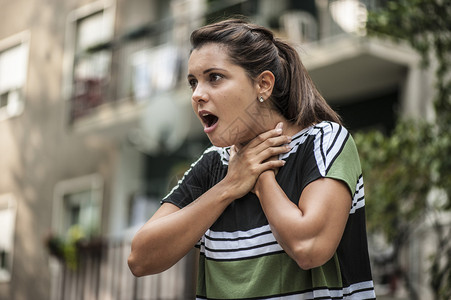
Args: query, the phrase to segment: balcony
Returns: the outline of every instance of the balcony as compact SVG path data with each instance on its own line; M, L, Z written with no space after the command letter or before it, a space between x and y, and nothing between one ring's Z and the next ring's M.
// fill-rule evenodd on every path
M73 24L75 29L73 61L69 77L70 121L72 125L88 120L94 115L102 115L102 108L107 104L117 110L126 109L119 116L126 114L139 114L133 111L140 110L145 103L162 93L171 93L175 90L180 90L185 86L181 83L185 75L188 55L190 49L188 38L191 31L208 20L216 20L220 16L232 14L244 14L261 24L269 26L281 37L300 44L319 43L345 35L361 36L365 34L365 24L367 8L375 5L373 0L315 0L303 1L301 5L295 1L276 2L249 0L231 0L227 1L209 1L207 6L201 5L195 6L189 1L182 1L172 4L171 14L156 21L147 21L135 26L124 26L129 28L113 35L111 27L95 34L96 30L89 30L96 26L100 28L105 27L106 10L85 16ZM118 121L116 113L113 121Z
M195 294L195 281L196 277L194 265L195 260L192 252L170 269L160 274L137 278L132 275L127 265L127 259L130 252L130 242L124 241L112 241L95 241L78 245L78 262L76 267L68 265L63 261L55 257L51 258L52 281L51 300L95 300L99 299L106 300L114 300L141 299L145 300L158 299L172 300L181 299L192 299Z

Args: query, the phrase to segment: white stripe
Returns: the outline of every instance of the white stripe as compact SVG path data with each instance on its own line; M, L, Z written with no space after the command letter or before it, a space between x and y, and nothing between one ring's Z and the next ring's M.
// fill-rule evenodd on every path
M204 239L204 243L207 248L214 250L229 250L247 248L251 247L275 242L276 240L274 236L271 232L269 232L262 235L250 238L234 240L222 240L224 241L211 240L207 238Z
M366 281L364 282L360 282L344 288L343 290L343 294L348 296L343 297L346 300L353 300L368 299L375 298L374 285L373 281Z
M308 137L309 136L308 134L304 134L304 135L297 139L291 142L290 145L293 148L287 153L279 155L279 159L286 159L292 154L296 153L298 149L298 147L304 143ZM292 137L295 138L295 136L297 136L300 134L296 134L296 135Z
M213 239L228 239L245 238L259 234L264 233L262 232L270 231L270 226L268 225L263 225L263 226L256 228L251 229L247 231L241 231L227 232L219 231L207 230L206 234Z
M327 155L326 159L327 161L327 168L329 165L338 153L340 151L342 151L342 147L345 142L346 142L348 134L348 131L343 127L341 127L341 131L339 132L338 132L339 128L340 128L338 124L332 123L334 128L334 133L335 133L331 138L329 142L333 143L336 136L338 133L338 138L336 140L334 145L328 145L328 146L326 150ZM331 151L328 153L330 147L333 147Z
M365 199L363 198L363 199L359 201L357 200L361 198L364 197L364 191L363 181L363 177L360 177L357 183L356 187L356 191L354 195L351 208L350 213L351 214L355 213L356 210L361 208L365 206Z
M287 153L279 155L279 159L285 159L289 157L292 154L296 153L299 146L302 145L311 134L306 132L313 130L311 129L314 127L309 127L304 129L292 136L292 142L290 142L290 146L293 148Z
M283 251L279 244L274 244L266 246L260 247L247 250L243 250L231 252L213 252L208 250L202 245L199 251L207 258L218 260L228 260L241 259L250 258L258 256L267 255Z
M207 258L222 260L237 259L248 258L283 251L270 230L270 225L264 225L264 226L246 231L222 232L213 231L209 229L202 238L200 250ZM224 239L219 241L213 239Z
M217 148L217 151L220 156L222 164L224 165L228 165L230 157L230 147L225 147L227 148Z
M317 125L315 129L312 133L312 135L315 135L314 148L314 152L320 174L324 177L328 168L330 164L335 157L341 150L342 146L346 139L348 132L345 128L335 123L324 122ZM332 144L337 136L336 143L332 145ZM339 132L340 126L342 131ZM324 130L321 132L320 127ZM333 147L331 150L328 148ZM331 151L328 153L326 152Z
M359 290L369 289L373 289L374 287L373 281L369 280L371 281L367 281L359 282L343 288L344 294L350 294L354 291Z
M355 284L354 284L341 290L320 289L303 293L293 295L283 296L279 296L268 298L263 298L270 300L298 300L325 299L339 298L343 297L344 300L353 300L370 299L375 298L374 286L372 281L367 281ZM196 298L197 300L201 300L201 298ZM366 290L364 291L358 291L360 290Z

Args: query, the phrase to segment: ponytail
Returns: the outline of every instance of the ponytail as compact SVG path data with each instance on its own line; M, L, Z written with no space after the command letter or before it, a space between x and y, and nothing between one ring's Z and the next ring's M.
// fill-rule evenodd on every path
M341 120L339 116L327 103L317 89L301 61L297 51L293 47L279 39L275 38L274 43L278 51L281 72L276 80L272 97L272 101L282 115L288 120L304 128L322 121L332 121L341 124Z

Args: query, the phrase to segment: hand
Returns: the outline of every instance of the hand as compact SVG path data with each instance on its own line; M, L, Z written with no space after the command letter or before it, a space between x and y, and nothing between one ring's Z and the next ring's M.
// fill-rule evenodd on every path
M252 140L246 145L239 149L235 146L232 146L230 156L228 171L225 179L236 194L236 198L240 198L252 190L259 176L264 172L270 170L276 170L284 165L285 161L277 159L277 155L288 152L291 148L286 144L291 141L291 137L282 135L282 123L279 123L276 128L263 133Z

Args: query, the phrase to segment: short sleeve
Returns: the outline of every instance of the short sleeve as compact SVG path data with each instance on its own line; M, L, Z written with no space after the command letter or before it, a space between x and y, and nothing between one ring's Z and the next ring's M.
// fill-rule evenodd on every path
M314 150L315 158L321 177L333 178L345 182L349 188L352 195L355 194L356 184L362 172L359 157L355 143L349 132L342 126L338 124L330 122L323 122L318 128L314 144Z
M354 140L350 134L344 145L342 150L337 157L332 165L327 172L326 177L337 179L344 181L348 186L353 196L356 191L356 185L362 173L360 162L356 146Z
M182 208L188 205L203 194L206 190L207 185L211 167L212 159L212 149L208 148L198 160L191 165L190 169L186 171L182 179L178 181L177 185L169 192L169 194L162 199L161 203L171 203L180 208Z

